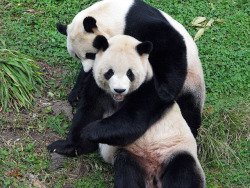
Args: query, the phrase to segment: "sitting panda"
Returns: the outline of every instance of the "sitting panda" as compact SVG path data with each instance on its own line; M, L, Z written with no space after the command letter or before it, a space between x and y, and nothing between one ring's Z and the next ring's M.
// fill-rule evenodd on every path
M157 121L173 101L177 101L183 116L187 122L194 136L197 137L197 131L201 124L201 113L203 108L205 97L205 88L202 68L198 55L197 47L191 37L182 25L165 13L148 5L140 0L103 0L82 11L76 15L71 24L67 25L57 24L57 28L59 32L67 36L67 48L71 56L81 60L83 68L78 77L76 85L70 95L71 97L70 101L80 98L77 111L74 117L66 140L57 140L47 147L49 151L55 151L61 154L73 156L91 152L99 147L96 144L80 137L80 133L83 128L93 121L96 126L113 126L114 132L112 140L108 139L102 134L99 135L95 132L89 132L90 136L96 142L102 141L108 144L123 146L133 142L145 132L153 122ZM122 107L118 111L108 118L102 121L102 113L107 104L101 100L103 96L97 87L90 71L94 64L97 50L92 44L97 35L102 35L108 38L122 34L129 35L140 41L151 41L154 47L149 57L149 61L152 67L154 74L154 79L140 88L137 94L132 95ZM120 131L119 127L123 127L128 133L120 137ZM84 116L87 111L88 115Z
M183 188L187 187L192 188L201 188L205 187L205 177L199 161L197 157L197 148L196 141L182 115L177 102L172 102L159 119L151 125L149 129L140 137L129 145L122 147L103 144L99 144L101 154L105 161L113 164L115 174L114 179L115 187L124 188L132 187L163 188L173 188L178 187ZM129 36L122 35L118 35L107 40L104 36L97 36L94 41L94 45L98 50L93 68L93 75L97 85L109 95L110 104L115 103L104 112L106 117L111 115L120 108L126 102L127 98L132 97L133 93L140 92L138 88L143 87L143 83L147 84L153 77L153 73L152 68L148 60L148 56L152 49L152 43L148 42L141 42ZM112 139L112 127L95 127L95 129L102 129L103 133L110 132L110 139ZM82 132L82 137L88 137L89 128L94 129L88 125ZM140 118L148 118L146 115ZM147 99L143 102L146 102L151 99Z

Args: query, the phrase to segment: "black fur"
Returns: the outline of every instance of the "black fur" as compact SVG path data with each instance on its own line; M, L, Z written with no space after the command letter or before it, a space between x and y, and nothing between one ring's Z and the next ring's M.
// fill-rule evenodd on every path
M113 70L111 69L110 69L104 74L104 78L107 80L109 80L114 74Z
M95 28L97 28L96 21L93 17L86 17L83 21L83 25L86 32L93 33L94 33L93 30Z
M167 160L165 165L163 168L161 176L162 186L164 188L202 188L206 185L201 175L201 173L197 166L195 159L187 152L181 152L177 154L172 154L174 155L169 157L171 158Z
M130 153L123 149L119 149L116 153L114 165L114 180L115 188L145 188L145 180L144 182L145 176L145 172L143 168L136 162L136 158Z
M96 54L94 53L86 53L86 58L88 59L95 60L95 58Z
M81 94L83 91L83 84L86 77L87 73L84 72L83 67L81 67L81 69L79 73L77 78L76 83L74 86L74 87L70 93L68 99L69 102L73 107L75 103L79 102L79 101L81 98L82 94Z
M135 76L132 70L130 69L129 69L126 74L129 79L131 82L135 80Z
M178 98L177 103L178 103L182 113L182 115L186 121L190 128L192 133L194 136L196 138L198 134L198 128L200 127L201 123L201 114L200 105L202 104L197 103L195 99L195 96L190 93L185 93L185 95L181 96Z
M153 44L151 42L147 41L142 43L141 43L136 46L137 51L139 54L140 55L144 54L148 54L152 51L153 47Z
M98 149L98 144L91 142L84 137L80 136L83 128L90 123L103 118L103 113L109 111L109 109L115 109L115 105L112 98L102 90L98 87L93 77L92 72L88 72L90 73L85 73L83 84L83 91L81 100L76 113L74 116L70 130L66 140L60 140L53 143L47 147L50 152L53 152L56 148L55 152L69 156L75 156L76 154L80 155L82 154L91 153Z
M141 136L148 128L151 125L157 120L159 119L163 111L174 103L170 102L167 103L159 98L157 94L153 84L154 80L152 80L142 85L138 90L137 90L128 96L126 96L125 100L118 111L110 117L100 120L91 123L85 127L82 131L82 137L98 143L106 143L112 145L116 145L123 146L127 145L131 143ZM150 106L152 108L147 108Z
M56 23L56 27L59 32L64 35L67 35L67 25L64 25L60 23Z
M103 49L101 50L105 51L109 46L109 44L107 40L104 36L100 35L96 36L96 37L93 42L93 46L99 50Z

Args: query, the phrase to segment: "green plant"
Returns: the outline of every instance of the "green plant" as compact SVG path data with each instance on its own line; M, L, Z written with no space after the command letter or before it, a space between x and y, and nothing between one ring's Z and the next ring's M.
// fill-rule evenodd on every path
M52 128L54 130L60 135L65 137L66 136L66 132L70 122L66 121L66 116L65 116L62 114L61 113L58 117L52 116L48 116L46 119L46 120L48 123L48 127Z
M41 73L39 71L40 67L35 64L37 63L26 56L16 51L12 50L8 50L4 44L2 49L0 49L0 111L9 108L15 108L18 112L21 107L25 107L30 108L35 100L34 93L41 94L41 89L40 87L45 85L44 79L41 77Z

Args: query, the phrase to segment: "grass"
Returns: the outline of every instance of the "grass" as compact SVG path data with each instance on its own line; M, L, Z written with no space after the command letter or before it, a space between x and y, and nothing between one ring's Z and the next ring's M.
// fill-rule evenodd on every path
M36 65L36 62L29 58L28 58L16 51L12 50L5 49L5 45L3 44L0 50L0 80L2 83L0 86L0 111L2 110L4 111L8 109L15 108L19 113L19 109L23 107L30 108L34 105L35 99L34 93L41 94L41 87L46 85L39 71L40 67Z
M191 25L195 17L204 17L208 20L223 19L223 22L214 22L211 27L207 28L202 36L196 41L203 67L206 84L206 102L203 117L203 122L198 141L198 154L205 172L207 181L207 187L250 187L248 175L250 166L249 137L249 88L250 84L249 75L249 8L250 3L246 0L223 0L217 1L211 0L201 1L197 0L183 1L144 0L149 4L166 12L183 24L193 38L200 28ZM64 115L55 116L49 107L39 107L34 110L16 116L12 114L0 114L0 186L5 187L32 187L41 185L49 187L60 187L64 186L81 187L112 187L112 167L104 163L98 153L71 159L67 159L62 168L55 171L50 171L51 157L46 150L46 145L52 141L64 137L70 122ZM68 92L67 88L71 86L80 66L79 62L70 57L66 49L66 37L56 32L55 23L60 22L64 24L70 23L76 13L96 2L95 0L77 1L58 1L12 0L0 2L0 12L1 26L0 37L5 43L7 49L31 56L36 60L48 63L49 68L45 73L47 77L48 71L52 71L53 76L49 78L48 83L49 88L44 97L49 101L66 99ZM69 70L60 77L58 69Z

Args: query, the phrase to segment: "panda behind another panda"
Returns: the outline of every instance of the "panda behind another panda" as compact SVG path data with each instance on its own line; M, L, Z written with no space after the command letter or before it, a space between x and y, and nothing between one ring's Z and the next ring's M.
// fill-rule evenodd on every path
M199 161L197 157L197 147L195 139L181 113L178 105L175 101L163 114L161 118L156 122L138 139L129 145L122 147L111 146L106 144L99 144L101 154L106 162L113 163L115 175L114 181L117 188L140 187L152 188L156 187L161 188L189 187L196 188L201 188L205 187L205 177ZM99 51L96 56L96 60L93 69L94 78L98 86L104 90L116 104L116 108L110 108L105 112L105 116L110 116L123 105L127 98L135 92L144 82L146 83L152 79L153 73L151 66L148 60L148 56L152 49L152 45L149 41L141 43L137 40L131 37L123 35L118 35L111 38L107 41L105 37L101 36L97 36L93 44ZM89 133L84 128L82 134L83 137Z
M205 98L205 88L202 69L198 54L197 48L191 37L183 26L165 13L148 5L140 0L103 0L78 13L69 25L57 24L58 31L67 36L67 48L71 56L81 59L85 71L81 71L77 84L72 93L76 93L73 98L81 97L76 114L73 119L69 134L66 140L57 140L48 146L48 150L57 152L64 155L72 156L89 153L99 148L94 142L101 142L118 146L123 146L131 143L144 134L151 124L159 119L161 115L170 105L173 101L177 101L183 116L187 122L194 136L197 136L198 129L201 124L201 114ZM102 119L102 113L108 105L102 102L103 96L96 86L90 71L94 63L95 54L98 50L92 45L94 38L98 35L103 35L108 38L121 34L125 34L133 37L140 41L151 41L154 46L154 50L150 53L149 60L154 72L154 80L145 84L123 104L119 111L118 111L108 118ZM89 131L90 141L80 137L81 130L91 122L93 128L91 133ZM112 139L108 139L111 133L103 134L101 129L97 133L94 126L108 127L112 127ZM89 109L94 109L87 116L83 115L90 111Z

